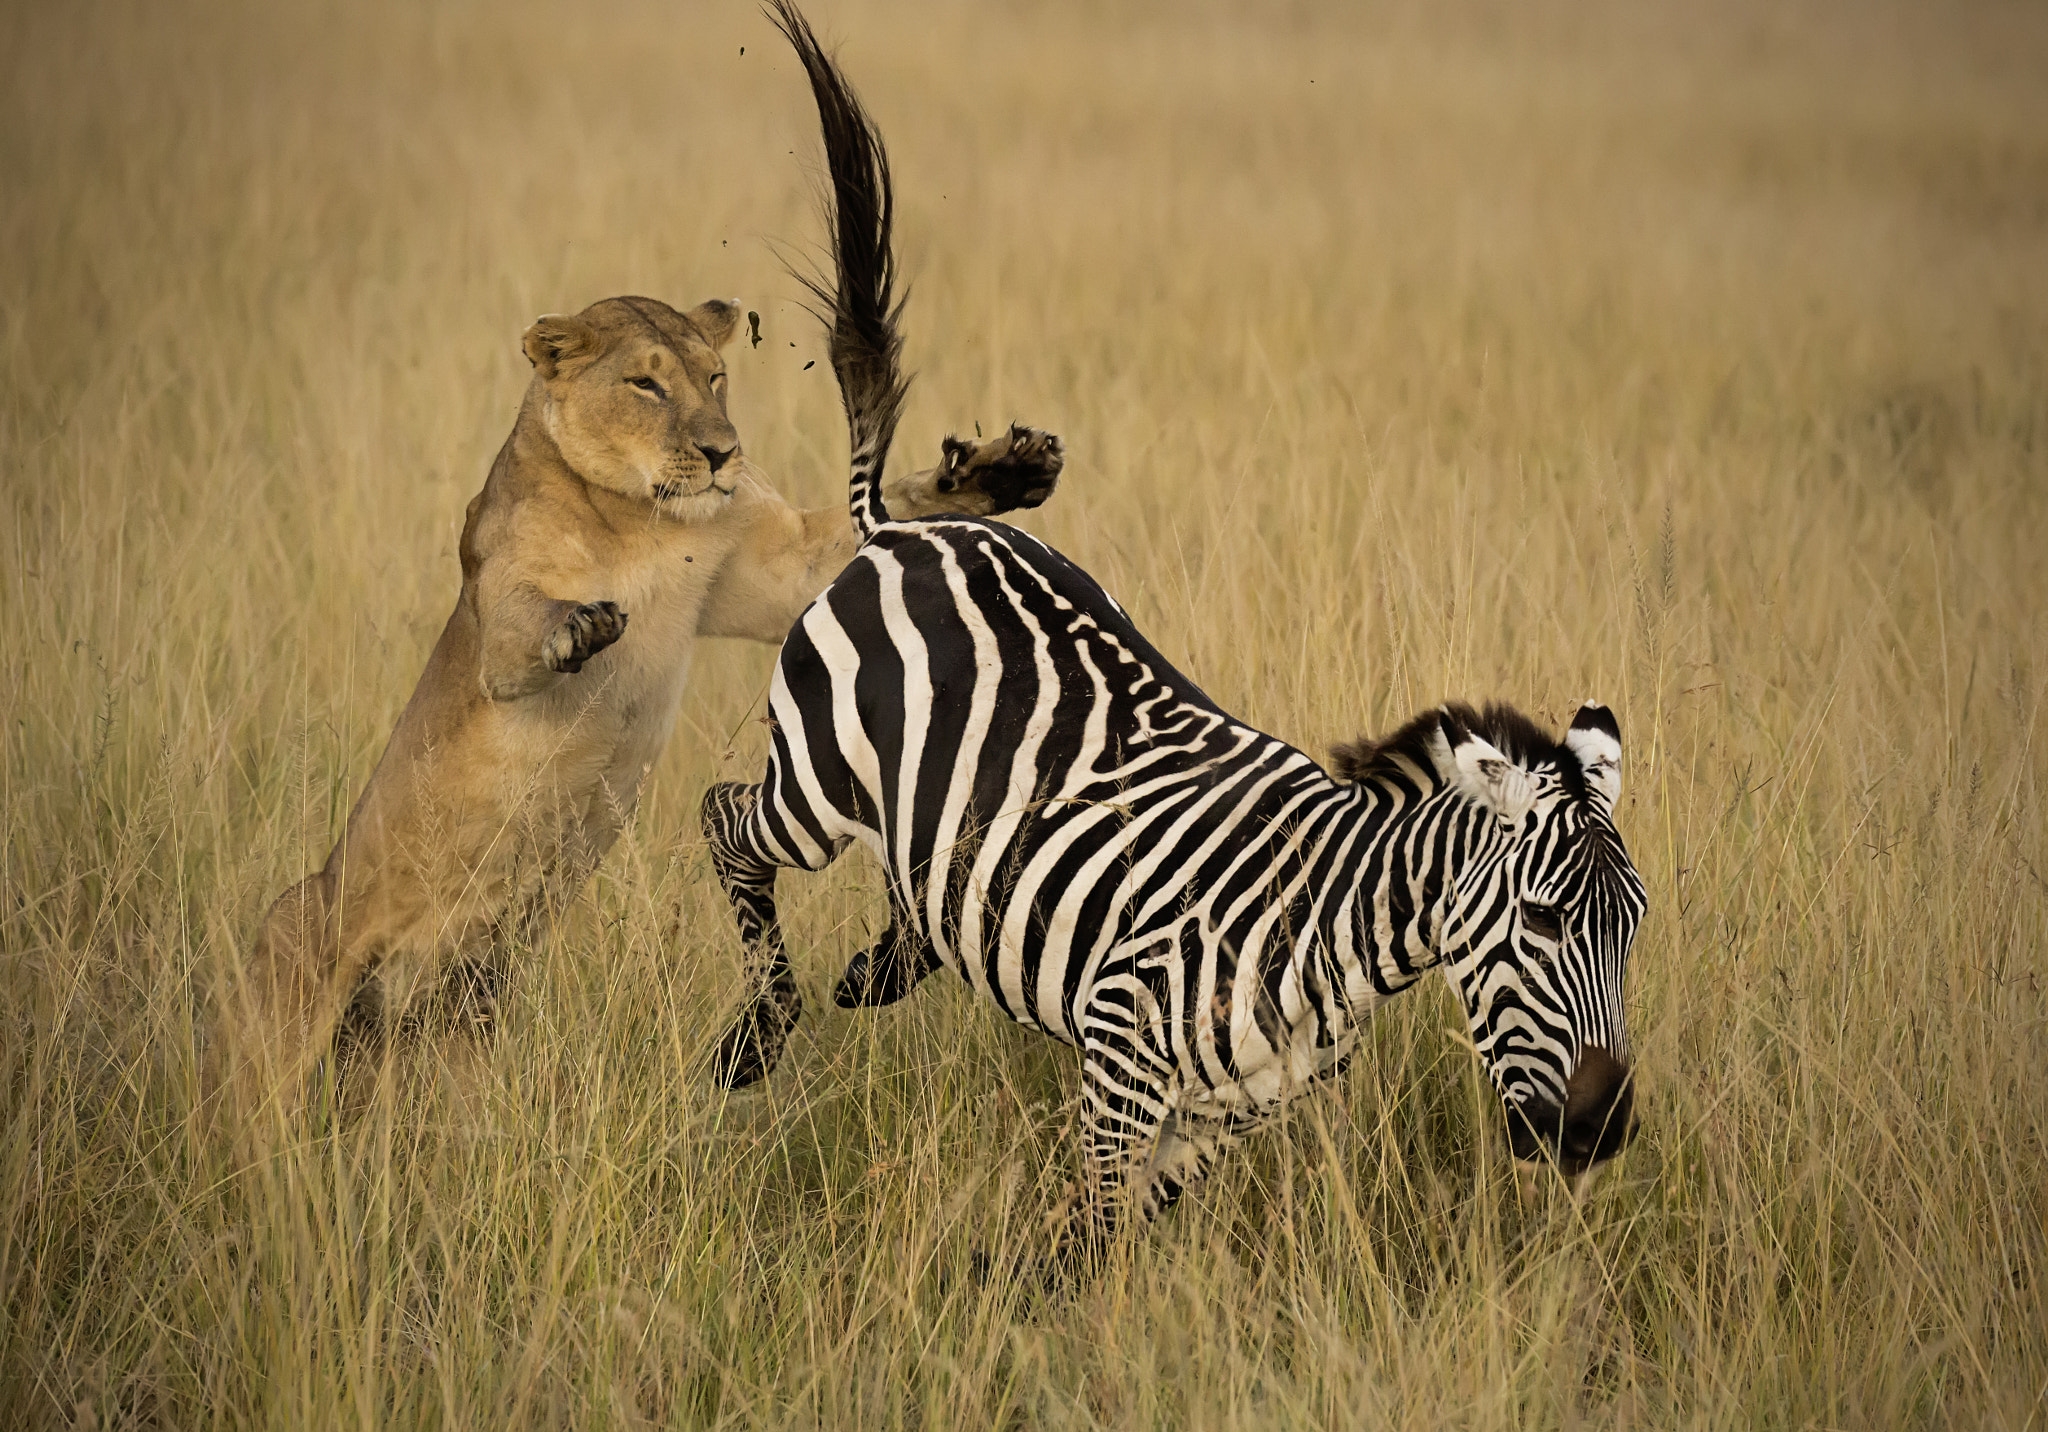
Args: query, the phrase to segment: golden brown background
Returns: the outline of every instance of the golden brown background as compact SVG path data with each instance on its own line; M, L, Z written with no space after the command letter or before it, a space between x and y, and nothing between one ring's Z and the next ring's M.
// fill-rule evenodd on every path
M531 317L618 292L746 298L767 341L732 351L733 411L749 450L798 499L837 500L844 435L820 342L770 244L814 245L815 114L783 43L747 4L218 3L11 6L0 17L0 1088L0 1420L35 1426L1139 1427L2041 1426L2048 1422L2048 731L2048 12L2035 4L814 5L893 148L917 381L898 458L923 460L945 428L1031 420L1067 436L1067 481L1029 525L1090 567L1183 668L1240 715L1314 750L1445 697L1506 697L1555 722L1585 695L1616 706L1629 752L1622 823L1654 901L1630 974L1645 1133L1588 1189L1518 1188L1449 1000L1434 986L1386 1010L1355 1063L1066 1303L973 1276L975 1250L1028 1244L1069 1168L1070 1056L995 1019L943 979L879 1016L829 1012L821 992L882 908L863 861L786 882L792 943L814 1012L767 1092L727 1101L704 1078L738 953L691 818L706 780L757 769L767 648L707 649L667 762L572 932L529 955L495 1043L401 1048L360 1109L229 1159L191 1118L206 989L270 896L323 857L456 593L455 534L528 378L516 339Z

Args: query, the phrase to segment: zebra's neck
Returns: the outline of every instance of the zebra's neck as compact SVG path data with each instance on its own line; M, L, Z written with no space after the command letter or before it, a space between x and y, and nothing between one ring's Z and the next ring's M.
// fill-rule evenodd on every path
M1464 802L1447 798L1433 775L1417 771L1399 778L1378 777L1342 789L1321 848L1312 900L1314 938L1297 941L1290 955L1296 986L1335 1035L1346 1032L1378 1005L1444 962L1445 923L1460 876L1492 852L1491 831Z

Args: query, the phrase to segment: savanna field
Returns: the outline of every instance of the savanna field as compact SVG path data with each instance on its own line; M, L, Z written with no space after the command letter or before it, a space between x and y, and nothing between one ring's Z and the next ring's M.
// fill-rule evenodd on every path
M1584 1187L1518 1176L1449 992L1434 979L1380 1013L1357 1058L1071 1296L980 1274L984 1251L1030 1249L1073 1170L1074 1054L1006 1023L944 976L887 1011L835 1011L829 983L885 918L870 860L783 879L784 918L810 1012L769 1084L727 1097L707 1077L713 1041L739 996L738 943L694 820L704 785L759 772L770 648L708 641L648 797L567 926L525 951L496 1038L405 1039L309 1119L208 1134L198 1109L213 993L275 893L323 861L455 599L459 526L527 385L524 325L614 293L744 298L763 336L729 349L733 415L749 454L797 501L843 500L845 436L821 336L777 254L815 252L816 112L787 46L749 4L9 6L0 34L0 1425L11 1427L2048 1428L2048 13L2028 4L1141 6L812 6L892 147L917 375L896 461L928 463L943 432L1024 420L1064 434L1071 460L1054 501L1021 520L1093 571L1164 651L1231 711L1316 753L1445 698L1509 698L1557 729L1589 695L1615 707L1627 754L1619 824L1651 893L1628 979L1642 1134Z

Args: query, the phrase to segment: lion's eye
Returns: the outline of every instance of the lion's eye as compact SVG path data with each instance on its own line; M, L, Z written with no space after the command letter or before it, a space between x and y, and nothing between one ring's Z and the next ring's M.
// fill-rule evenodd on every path
M1557 907L1524 900L1522 907L1523 925L1533 934L1548 941L1559 942L1563 933L1561 915Z
M627 380L628 384L641 391L657 397L665 397L666 393L659 383L650 377L642 376L636 376Z
M716 395L723 395L726 385L726 373L720 372L713 375L709 381L711 390Z

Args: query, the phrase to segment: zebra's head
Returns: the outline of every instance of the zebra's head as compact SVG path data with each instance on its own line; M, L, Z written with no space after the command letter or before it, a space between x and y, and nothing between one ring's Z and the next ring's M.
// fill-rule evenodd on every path
M1450 800L1464 804L1452 820L1451 850L1463 845L1465 859L1453 858L1438 948L1466 1014L1474 1045L1505 1107L1514 1156L1528 1159L1547 1149L1566 1172L1577 1173L1619 1152L1633 1133L1630 1055L1624 1020L1623 987L1627 957L1646 904L1645 890L1613 822L1622 779L1619 725L1608 708L1590 702L1579 710L1561 743L1512 709L1443 707L1425 747Z

